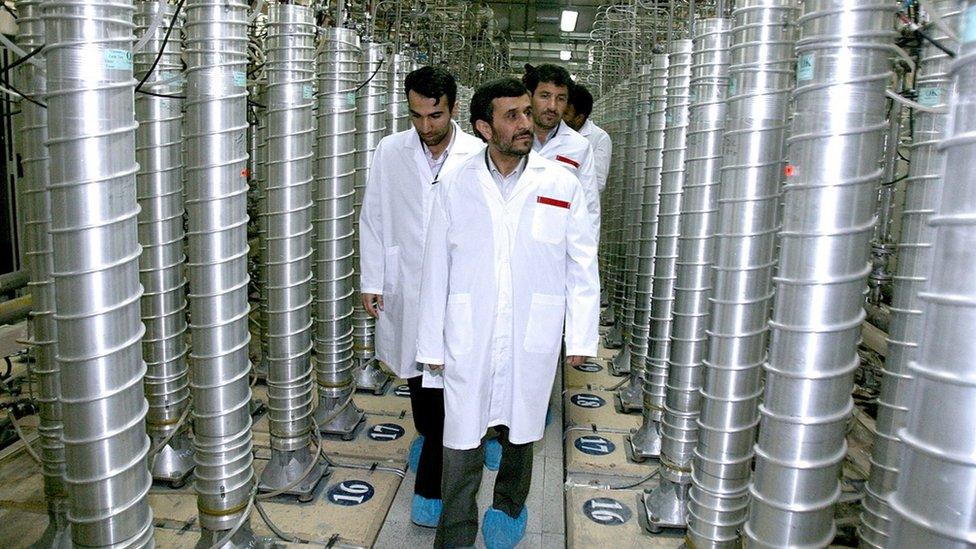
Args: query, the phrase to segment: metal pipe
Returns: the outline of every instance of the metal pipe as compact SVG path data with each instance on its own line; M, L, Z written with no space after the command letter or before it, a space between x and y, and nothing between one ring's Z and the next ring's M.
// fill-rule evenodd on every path
M651 294L653 279L654 261L665 123L668 58L668 54L654 54L651 64L643 67L640 79L641 85L639 96L642 107L638 116L642 121L638 131L646 136L641 143L645 159L639 179L643 188L639 218L636 281L634 292L634 317L631 340L631 360L628 384L616 394L620 408L625 411L640 411L643 407L643 380L648 351L650 324Z
M240 0L186 0L187 97L184 130L186 145L186 192L190 326L192 341L191 357L197 504L201 528L200 546L212 544L231 534L226 546L245 546L254 540L249 527L249 503L254 484L250 406L248 301L247 182L246 98L247 4Z
M359 59L361 54L358 36L351 29L327 28L324 32L317 62L318 87L317 164L315 269L318 287L316 297L314 354L319 400L314 419L322 433L352 437L356 429L364 420L364 413L353 402L354 383L353 330L352 322L354 291L353 286L353 239L355 152L356 148L355 107L354 91L360 83Z
M133 56L135 74L140 81L150 69L162 49L158 63L143 86L145 90L157 95L140 94L135 99L136 116L139 126L136 135L136 159L140 167L137 177L137 197L139 201L140 277L144 291L141 302L143 323L146 329L142 344L147 370L144 382L148 403L147 430L155 452L150 465L153 478L181 484L193 469L193 449L189 434L189 423L181 421L190 400L185 334L187 330L184 266L184 227L182 133L183 79L178 76L182 69L179 21L173 21L174 7L160 1L140 1L134 18L138 35L144 34L159 11L163 9L163 17L144 49ZM170 26L174 26L164 48L163 41Z
M388 68L387 90L389 95L387 102L387 108L385 123L389 133L394 133L404 131L410 128L411 124L409 114L409 108L407 102L407 96L404 86L404 79L410 71L410 57L403 53L394 53L393 59ZM458 99L461 99L463 86L458 86ZM398 2L397 6L399 18L400 5Z
M615 325L620 327L621 348L609 366L610 372L614 375L626 375L630 372L631 356L630 349L634 315L634 293L637 271L638 223L641 210L643 187L636 177L637 171L636 153L638 136L645 136L646 132L640 132L636 118L629 116L622 120L621 140L619 145L622 150L622 199L615 206L621 210L620 219L621 278L619 288L621 299L620 315ZM625 80L616 89L621 95L622 112L634 113L637 91L637 81ZM644 163L642 154L640 165Z
M754 477L750 489L752 500L744 531L750 547L828 546L836 534L832 509L840 494L839 471L847 452L846 425L854 404L851 397L854 374L859 365L857 348L860 336L876 200L876 187L883 173L880 164L886 127L885 89L891 76L895 5L885 0L805 0L799 23L797 87L793 95L794 110L787 156L791 163L787 170L775 301L770 326L772 335L766 372Z
M973 274L976 258L976 181L973 176L976 171L976 95L972 83L976 77L976 38L971 27L976 13L976 0L956 4L962 11L964 21L957 32L962 42L950 67L953 95L949 102L949 111L944 138L937 146L944 157L942 174L944 181L936 210L929 218L929 225L934 232L930 277L921 297L924 321L915 360L909 363L910 375L914 376L904 427L898 432L903 444L896 492L890 497L890 505L895 511L890 539L894 548L933 547L960 549L976 545L976 441L973 436L976 425L976 371L973 360L976 349L976 279Z
M38 426L44 493L47 504L49 524L35 546L45 548L70 546L70 534L67 516L67 495L64 481L65 455L63 440L63 416L60 401L60 366L57 361L57 327L54 315L56 308L51 234L50 165L46 144L48 114L46 109L27 101L22 101L19 139L24 175L22 179L24 269L0 276L0 284L5 292L28 285L29 294L11 302L0 304L0 309L8 309L12 303L23 303L19 308L32 313L30 317L34 360L31 370L37 378ZM17 44L27 51L33 51L45 44L45 30L39 0L27 0L18 5ZM20 91L32 97L42 97L46 90L45 72L32 63L22 63L16 75ZM13 319L0 312L0 325Z
M663 410L670 344L679 223L686 153L691 65L692 39L674 40L669 59L666 120L662 158L661 182L655 251L653 284L651 300L649 351L644 376L644 401L642 425L631 439L630 450L632 458L640 460L659 456L661 443L660 422Z
M313 394L311 357L312 341L311 299L313 178L315 128L312 115L314 70L315 30L312 12L308 7L294 4L274 4L270 6L267 27L267 80L265 103L267 107L265 208L268 339L268 410L272 455L260 478L259 491L287 491L308 500L326 469L317 449L311 448Z
M667 389L662 418L659 484L644 496L645 513L656 528L666 527L685 528L687 521L688 495L691 483L692 460L698 435L697 423L700 407L700 391L704 374L703 361L707 343L706 331L709 315L709 298L711 291L711 269L716 221L719 174L723 154L722 143L726 112L731 20L711 17L700 21L696 28L692 58L689 117L684 181L682 189L675 275L670 354L668 361Z
M712 292L702 400L689 499L688 538L696 548L737 548L740 529L747 516L748 490L762 384L760 366L765 359L776 240L778 208L788 102L793 80L796 4L795 0L745 0L734 8L730 50L729 91L712 272Z
M359 217L373 154L379 142L386 134L385 121L386 79L379 75L386 60L385 47L381 43L364 44L360 68L361 86L356 94L356 144L354 190L354 248L353 265L359 266ZM380 367L375 357L375 320L366 313L360 299L354 300L353 318L354 354L357 362L356 377L356 389L381 394L389 384L389 377ZM354 285L358 295L359 281L358 271L354 278Z
M45 29L46 92L51 213L52 270L57 298L54 316L57 326L65 469L72 543L84 547L151 547L153 534L152 512L147 496L152 483L146 461L150 445L145 426L147 407L142 381L146 371L140 343L145 331L140 320L139 246L137 221L135 133L133 68L132 64L133 8L130 0L49 0L42 4Z
M890 316L887 341L889 350L884 362L881 392L879 396L876 426L877 434L872 451L870 475L865 490L859 533L864 547L890 547L893 513L889 505L900 473L903 447L898 432L905 426L914 378L910 365L917 360L923 327L923 305L919 293L925 290L932 267L933 246L936 230L928 222L938 208L942 190L942 168L945 158L936 145L945 137L947 118L945 113L916 110L914 114L914 128L901 229ZM944 109L948 107L951 85L950 66L952 59L945 52L927 42L923 46L915 84L921 101L927 106ZM956 0L940 0L931 5L953 29L962 13ZM959 46L943 31L933 27L932 38L956 51Z

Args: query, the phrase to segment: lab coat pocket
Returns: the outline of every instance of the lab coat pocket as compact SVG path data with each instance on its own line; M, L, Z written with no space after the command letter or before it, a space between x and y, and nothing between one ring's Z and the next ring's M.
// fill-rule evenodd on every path
M523 344L524 351L531 353L551 353L558 349L561 340L565 310L565 297L561 295L554 295L533 293L532 297Z
M473 327L470 294L452 294L448 296L445 326L445 341L448 352L455 357L469 353L472 346L472 337Z
M537 241L552 244L560 244L565 238L567 221L569 213L569 209L565 207L552 205L546 203L536 202L534 209L532 224L532 236Z
M399 285L400 269L400 250L398 245L385 248L384 267L384 273L383 290L384 294L390 294L397 293Z

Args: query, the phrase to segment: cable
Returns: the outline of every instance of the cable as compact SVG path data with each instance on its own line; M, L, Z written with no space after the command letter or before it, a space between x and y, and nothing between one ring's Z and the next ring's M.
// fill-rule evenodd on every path
M7 416L18 436L24 444L25 449L34 460L35 462L39 463L43 462L40 457L31 446L21 429L19 424L16 418L10 410L7 411Z
M262 519L268 527L276 536L284 541L291 543L308 543L309 541L287 533L282 530L270 519L260 502L255 502L254 504L255 508Z
M153 62L146 73L137 85L135 89L138 92L142 92L141 88L152 74L160 61L174 27L174 25L184 4L185 0L179 0L177 4L174 12L171 18L159 50Z
M6 73L27 61L42 51L46 45L42 45L40 46L14 61L5 68L3 72Z
M164 94L142 90L136 89L136 92L142 94L157 97L173 99L186 99L186 95L178 95Z
M47 108L46 104L38 101L20 91L8 82L5 87L0 85L0 91L8 94L17 96L27 101L43 108Z
M379 71L385 64L385 58L378 63L376 68L367 80L362 83L351 92L355 93L364 87L369 84Z
M636 487L653 478L659 474L660 470L659 468L655 468L650 474L646 476L635 482L629 484L616 486L608 485L605 487L610 490L622 490Z

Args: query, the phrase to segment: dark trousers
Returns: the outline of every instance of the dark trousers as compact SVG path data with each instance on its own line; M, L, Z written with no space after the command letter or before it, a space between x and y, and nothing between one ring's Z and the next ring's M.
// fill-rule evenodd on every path
M479 520L477 504L477 494L482 480L484 456L484 441L478 448L469 450L456 450L444 448L444 465L442 478L443 508L434 543L435 547L461 547L474 546L477 537ZM498 427L498 439L502 446L502 459L495 482L492 507L514 518L518 517L524 506L531 484L533 453L533 443L517 445L509 442L507 427Z
M442 389L422 387L422 375L408 380L414 427L425 438L421 453L416 478L414 493L428 499L441 499L441 475L443 459L444 400Z

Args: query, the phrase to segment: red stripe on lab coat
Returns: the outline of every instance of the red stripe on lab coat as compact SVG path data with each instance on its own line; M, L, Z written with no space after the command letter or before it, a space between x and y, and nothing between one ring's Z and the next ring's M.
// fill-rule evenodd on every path
M571 204L570 202L564 201L542 196L538 196L537 203L549 205L566 209L570 208Z
M570 158L560 155L556 155L555 160L568 164L577 169L580 167L580 163Z

